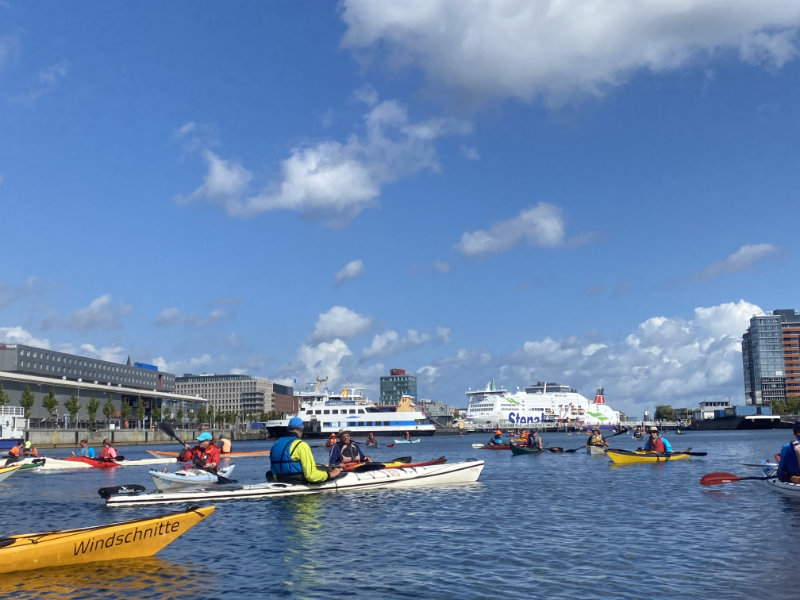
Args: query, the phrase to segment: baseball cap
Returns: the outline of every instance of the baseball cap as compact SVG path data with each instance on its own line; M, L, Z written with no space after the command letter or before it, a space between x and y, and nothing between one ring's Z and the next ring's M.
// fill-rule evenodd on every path
M208 441L212 440L212 435L208 432L203 432L198 435L196 439L198 441Z
M293 417L289 420L288 427L291 429L302 429L303 427L303 420L299 417Z

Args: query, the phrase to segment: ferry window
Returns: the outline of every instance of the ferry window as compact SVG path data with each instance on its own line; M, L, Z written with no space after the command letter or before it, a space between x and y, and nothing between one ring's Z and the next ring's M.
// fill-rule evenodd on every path
M338 409L333 409L331 412L331 414L339 414L339 413Z
M325 409L324 411L323 409L323 414L328 415L326 414L330 414L330 410L329 409Z

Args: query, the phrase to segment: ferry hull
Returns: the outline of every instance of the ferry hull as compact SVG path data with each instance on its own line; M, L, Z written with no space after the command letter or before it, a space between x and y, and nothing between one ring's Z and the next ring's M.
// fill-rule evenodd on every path
M754 418L745 416L737 416L733 417L723 417L711 419L694 420L691 425L691 430L761 430L781 428L780 417L776 416Z

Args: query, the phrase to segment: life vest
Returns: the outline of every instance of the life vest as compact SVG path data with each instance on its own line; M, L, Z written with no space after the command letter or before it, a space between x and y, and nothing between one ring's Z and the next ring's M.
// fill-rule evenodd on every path
M220 446L221 453L226 454L231 452L232 444L231 440L227 438L223 438L220 442L219 448Z
M652 439L648 439L646 445L645 449L651 451L662 453L666 452L666 450L662 436L658 436L654 444Z
M15 457L19 456L20 452L20 450L19 446L14 446L9 450L8 454L11 456Z
M291 453L293 448L294 442L299 442L299 438L293 435L281 438L274 444L270 450L270 464L273 475L295 475L303 473L302 465L298 459L293 458Z
M355 444L351 443L345 446L342 446L341 453L342 462L356 462L360 461L361 454L358 448Z
M603 436L599 434L597 435L592 435L588 443L588 445L597 446L605 446L603 438Z

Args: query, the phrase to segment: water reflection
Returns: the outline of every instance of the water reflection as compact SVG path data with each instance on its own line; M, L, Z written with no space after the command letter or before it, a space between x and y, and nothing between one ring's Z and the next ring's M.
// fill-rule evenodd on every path
M316 557L325 553L324 544L320 532L322 527L320 510L321 504L324 500L322 495L313 495L285 498L278 501L276 525L273 534L273 548L281 554L281 571L284 575L281 580L286 592L290 590L301 597L320 585L324 579L324 572Z
M140 599L168 599L205 597L203 580L200 576L200 568L194 569L157 558L140 559L93 563L75 566L5 574L0 579L0 597L12 597L18 600L57 598L61 600L88 600L126 597Z

